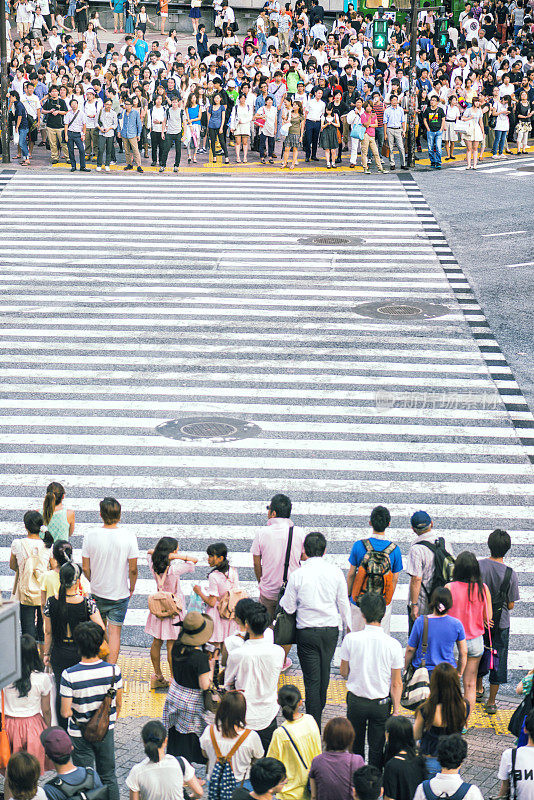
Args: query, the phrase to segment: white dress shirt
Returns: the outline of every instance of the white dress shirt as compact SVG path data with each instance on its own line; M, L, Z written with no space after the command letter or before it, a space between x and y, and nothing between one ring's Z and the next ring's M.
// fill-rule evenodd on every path
M277 691L279 678L285 658L285 652L279 645L271 644L262 637L261 639L249 639L240 647L229 653L225 673L225 688L230 689L234 688L243 693L247 701L246 725L257 731L265 730L278 713Z
M363 630L348 634L343 641L340 652L341 660L349 663L349 674L346 682L347 690L357 696L372 699L383 699L390 695L392 669L402 669L404 665L404 659L403 650L399 641L385 633L381 627L376 625L367 625Z
M319 627L338 627L340 614L345 627L350 628L350 610L347 592L347 586L345 578L341 569L327 561L322 557L313 557L305 560L300 568L290 575L286 589L280 605L289 613L296 613L296 623L298 629Z
M306 119L310 121L320 121L322 116L323 116L326 108L326 105L323 100L318 100L312 97L309 101L308 106Z

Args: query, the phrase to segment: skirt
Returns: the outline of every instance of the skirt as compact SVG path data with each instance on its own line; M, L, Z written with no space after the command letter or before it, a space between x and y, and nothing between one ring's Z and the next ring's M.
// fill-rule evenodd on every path
M12 753L18 752L24 750L36 757L39 762L41 776L45 772L54 768L51 762L46 758L43 746L40 740L40 734L47 728L42 715L40 713L30 717L12 717L6 715L5 719L6 727Z
M470 121L469 125L469 129L467 133L463 135L464 141L477 142L482 142L484 137L480 126L473 121Z
M213 619L214 625L214 629L209 643L222 643L229 636L236 632L237 628L237 624L234 620L222 619L220 616L217 606L212 607L214 608L208 608L206 613Z
M185 734L179 733L174 727L169 730L168 734L167 753L176 757L181 756L191 763L202 764L208 763L202 752L198 736L193 733Z
M327 125L323 130L320 135L319 141L319 145L324 149L337 150L339 144L338 139L336 126L332 125Z
M234 131L234 136L250 136L251 130L249 123L238 123Z
M450 142L457 142L458 138L458 135L455 130L455 124L454 120L449 122L446 122L446 126L443 135L443 141Z
M162 619L158 618L149 612L145 628L145 632L149 635L155 638L163 641L176 640L181 629L174 624L183 620L184 613L182 612L174 617L170 617Z
M189 13L189 17L191 18L198 19L201 17L201 12L200 8L191 8Z
M300 144L300 139L298 134L290 133L284 141L283 145L283 149L299 148Z
M187 734L194 733L197 737L202 734L207 724L207 713L204 708L203 695L201 690L181 686L173 680L166 698L161 721L168 731L173 727L180 733Z
M134 32L134 19L132 15L128 15L125 25L125 33L133 34Z

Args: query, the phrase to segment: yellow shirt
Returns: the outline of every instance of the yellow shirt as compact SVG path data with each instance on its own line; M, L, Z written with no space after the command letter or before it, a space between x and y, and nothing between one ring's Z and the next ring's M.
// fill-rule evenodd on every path
M305 796L309 771L313 758L322 752L320 733L315 719L310 715L306 715L293 722L286 721L275 731L266 755L280 760L286 768L287 782L282 790L277 796L283 800L302 800ZM305 768L294 747L283 728L287 728L301 755L307 767Z
M41 577L41 588L46 594L45 603L51 596L57 596L60 588L60 582L59 573L54 570L49 570ZM86 578L82 574L81 581L83 592L86 595L90 593L90 585Z

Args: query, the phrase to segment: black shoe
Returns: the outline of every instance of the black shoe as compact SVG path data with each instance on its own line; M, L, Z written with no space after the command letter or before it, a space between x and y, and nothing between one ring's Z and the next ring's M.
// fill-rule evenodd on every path
M402 171L403 170L407 170L405 171L409 170L409 167L407 165L405 165L401 166Z
M395 165L390 165L390 170L393 171L396 169Z
M336 158L335 162L336 164L340 164L342 161L343 160L339 157L340 158Z
M86 167L82 168L81 167L80 171L84 171L87 172L92 171Z
M76 171L76 167L71 167L71 170L69 171L74 172Z
M305 159L305 162L309 162L310 160L309 156L308 158L307 156Z
M131 164L129 164L124 167L124 171L132 170L133 169L133 165Z
M157 162L153 162L155 161L151 162L151 167L155 167L157 166Z
M317 161L316 162L320 161L320 159L316 157L311 157L312 162L313 161Z
M143 173L143 170L141 166L138 166L137 168L137 172L139 173Z
M160 165L159 172L161 173L165 171L165 167L161 166Z
M45 142L40 142L39 144L38 142L38 147L45 147Z

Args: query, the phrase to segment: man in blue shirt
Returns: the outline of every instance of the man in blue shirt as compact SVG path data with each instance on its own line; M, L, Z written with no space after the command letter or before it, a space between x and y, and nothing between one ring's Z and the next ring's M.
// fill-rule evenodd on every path
M77 786L86 791L91 788L90 779L88 783L88 772L86 768L75 766L72 760L73 745L67 732L60 727L52 727L43 731L40 737L46 755L52 762L57 774L43 786L44 791L48 800L66 800L70 795L62 791L61 785L65 785L68 791ZM97 773L93 771L90 776L93 781L93 788L97 789L103 785Z
M143 65L149 49L148 43L142 38L142 32L139 28L136 32L136 36L133 42L133 46L137 57Z
M139 112L133 108L131 98L126 98L124 102L124 109L120 123L120 136L123 142L126 164L124 170L129 170L133 169L134 161L137 166L137 172L143 173L141 163L138 143L142 132L142 125Z
M391 520L390 512L386 507L378 506L373 509L370 518L370 525L372 529L372 534L369 538L356 541L352 548L349 558L350 567L347 577L347 582L349 598L351 604L352 632L363 630L365 626L365 621L359 607L352 598L352 590L358 569L367 551L365 542L369 541L372 548L378 552L382 552L393 543L386 538L384 533ZM394 593L398 580L399 575L402 570L402 556L399 548L396 544L389 555L392 577L392 588ZM381 625L385 633L389 634L390 630L392 607L392 600L387 606Z

